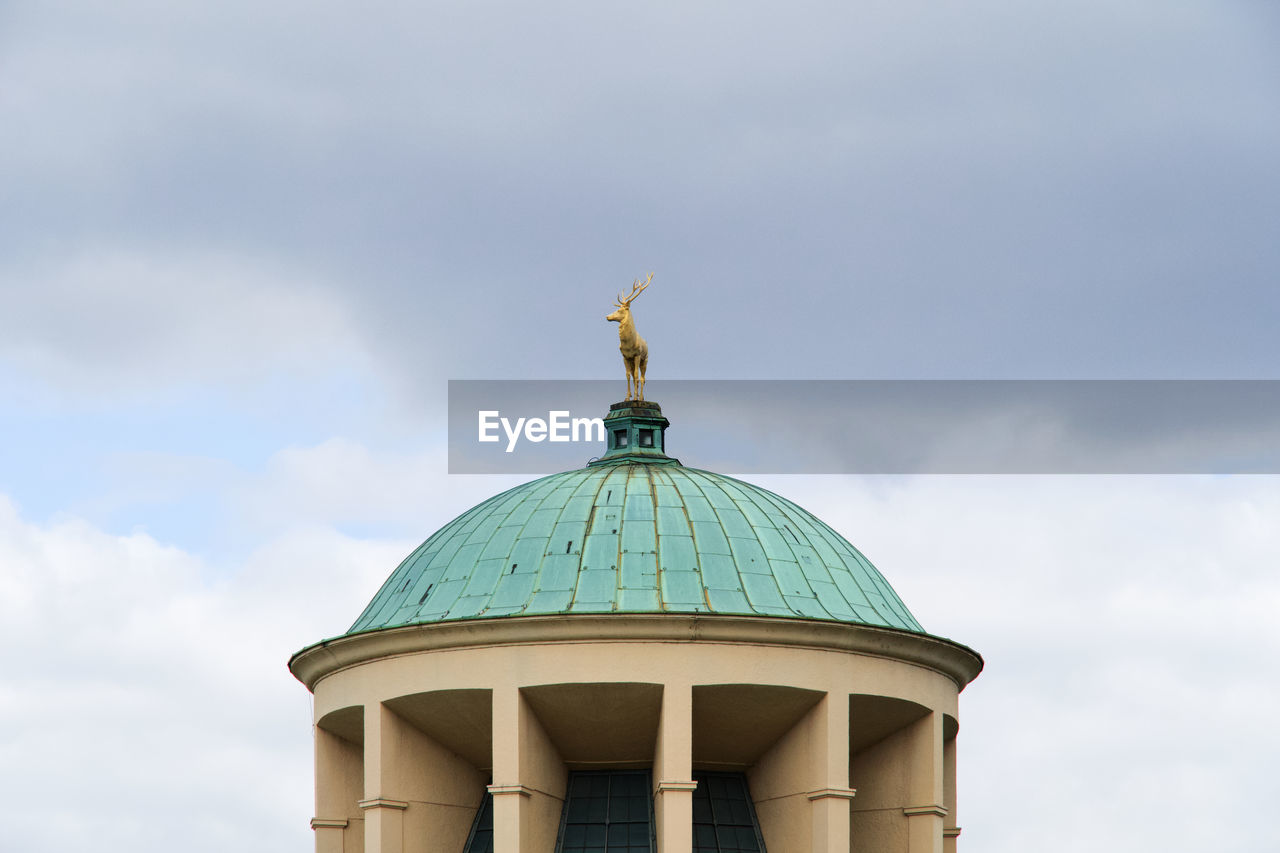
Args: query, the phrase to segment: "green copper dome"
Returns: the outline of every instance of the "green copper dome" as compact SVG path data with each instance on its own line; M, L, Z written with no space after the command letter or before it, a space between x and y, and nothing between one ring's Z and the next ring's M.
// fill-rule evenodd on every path
M355 633L415 624L520 616L586 613L633 613L724 614L814 619L888 627L923 633L923 629L874 566L846 540L810 513L770 491L726 476L685 467L661 452L661 432L653 459L641 461L615 447L611 432L609 452L591 467L548 476L516 487L479 504L440 529L402 562L349 630Z

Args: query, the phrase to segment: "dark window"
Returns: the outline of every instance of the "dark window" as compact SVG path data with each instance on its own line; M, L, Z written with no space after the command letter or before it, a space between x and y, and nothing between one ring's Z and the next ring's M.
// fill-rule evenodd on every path
M487 791L478 812L470 835L464 848L464 853L494 853L493 826L493 797Z
M693 795L693 853L765 853L765 848L744 775L737 773L716 773L694 772L694 780L698 783Z
M642 771L571 772L555 853L653 853L653 840L649 774Z
M614 441L615 447L624 448L628 446L628 435L626 430L614 430L615 443Z
M654 431L651 429L641 429L638 433L638 443L640 447L646 447L650 448L654 447Z

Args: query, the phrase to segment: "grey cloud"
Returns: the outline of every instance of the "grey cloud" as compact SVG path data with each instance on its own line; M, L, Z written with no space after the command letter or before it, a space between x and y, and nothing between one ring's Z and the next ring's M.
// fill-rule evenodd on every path
M163 387L186 381L249 383L280 370L306 374L365 365L360 337L346 313L346 299L308 269L290 269L269 259L131 247L89 248L84 253L50 259L50 266L30 265L15 270L23 284L6 292L6 310L0 314L0 357L8 356L30 374L92 396L156 385Z
M1274 22L1243 7L1185 6L1178 15L1089 3L1054 12L989 2L957 11L908 4L609 8L484 4L342 7L220 5L154 12L127 5L71 29L56 10L26 21L11 38L10 61L33 80L13 111L30 135L5 149L17 201L5 249L47 255L86 239L184 243L285 258L327 272L356 300L350 314L375 352L408 390L424 375L600 375L588 353L607 352L608 328L591 326L616 288L649 267L660 273L642 315L666 376L1267 375L1268 326L1280 310L1268 281L1280 261L1272 234L1280 217L1273 151L1280 135L1274 84Z

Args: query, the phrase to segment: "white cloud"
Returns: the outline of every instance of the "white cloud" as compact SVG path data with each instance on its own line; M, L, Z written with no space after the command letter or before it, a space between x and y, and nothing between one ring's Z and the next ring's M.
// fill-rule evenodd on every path
M767 483L833 524L873 560L927 629L970 645L984 655L988 668L961 697L960 821L969 847L1000 853L1089 849L1252 851L1280 846L1280 832L1273 823L1232 817L1267 814L1280 738L1273 720L1280 693L1274 661L1280 654L1280 525L1280 479L1267 477L924 477L895 479L771 478Z
M1079 848L1252 851L1276 844L1275 829L1260 821L1223 821L1229 811L1263 812L1272 759L1280 749L1270 712L1280 700L1272 663L1280 650L1280 583L1274 569L1280 554L1280 487L1274 478L795 478L765 483L833 523L875 561L928 628L971 645L984 654L988 670L962 695L961 820L968 845L999 853ZM21 803L0 846L22 850L101 849L308 849L311 773L306 692L283 669L297 647L342 632L415 540L500 487L494 478L446 478L430 458L382 456L355 443L338 440L280 453L269 468L263 500L302 507L277 519L270 539L231 573L142 535L112 536L76 520L37 526L0 503L0 640L10 652L0 696L0 762L14 771L0 779L0 802ZM420 531L402 542L361 541L334 533L330 524L391 514L407 523L419 512ZM1045 815L1053 815L1055 832L1044 834ZM32 801L30 791L58 792Z
M225 459L154 451L113 453L104 467L111 479L99 492L68 509L107 529L137 529L167 539L175 538L217 562L299 529L334 529L366 536L405 537L415 543L472 505L530 478L517 475L447 476L447 458L443 441L428 435L421 450L390 450L352 438L335 436L316 444L284 447L262 461L237 464Z
M343 631L410 544L355 540L319 528L294 531L261 547L230 577L145 535L112 536L74 519L47 526L26 523L6 499L0 498L0 642L6 651L0 694L0 784L0 848L8 850L271 851L310 850L311 756L307 692L284 669L289 655L304 645Z
M433 442L426 451L406 453L375 452L361 442L345 438L332 438L314 446L285 448L272 456L261 474L248 479L234 501L248 523L274 525L289 523L335 524L368 523L406 525L425 536L477 502L527 480L528 476L447 476L447 457L442 442Z

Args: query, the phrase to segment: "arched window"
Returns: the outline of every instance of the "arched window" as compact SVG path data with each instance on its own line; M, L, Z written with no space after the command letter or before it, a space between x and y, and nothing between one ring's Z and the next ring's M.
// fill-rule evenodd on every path
M698 783L693 795L693 853L766 853L757 818L749 794L744 774L696 772L693 779Z
M655 850L650 779L645 771L571 772L555 853L651 853ZM697 786L693 794L693 853L767 853L743 773L694 773ZM493 796L486 793L463 853L493 853Z
M479 809L469 837L464 847L464 853L494 853L493 808L493 798L491 793L486 792Z
M650 853L654 850L653 827L649 774L644 771L595 771L571 773L555 853Z

